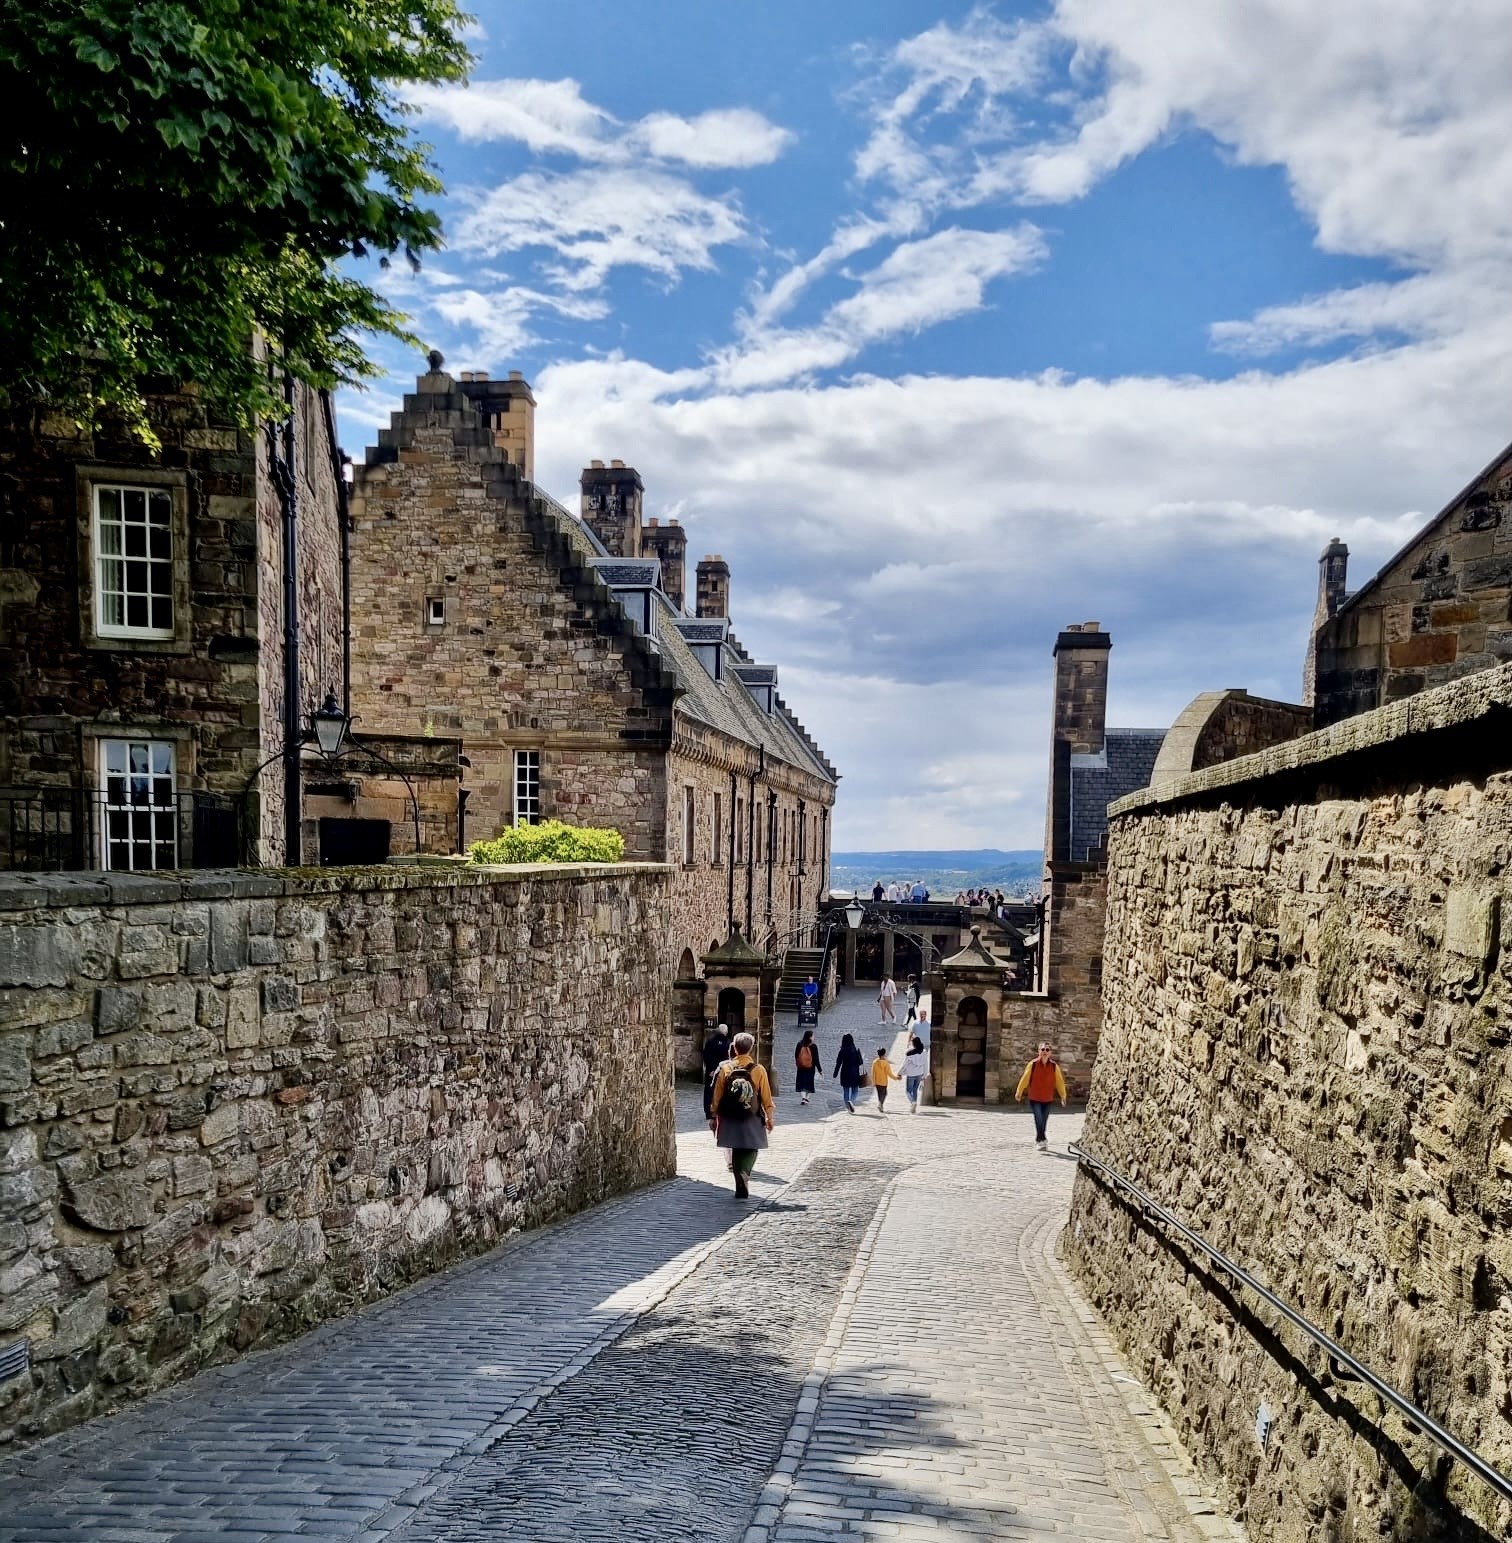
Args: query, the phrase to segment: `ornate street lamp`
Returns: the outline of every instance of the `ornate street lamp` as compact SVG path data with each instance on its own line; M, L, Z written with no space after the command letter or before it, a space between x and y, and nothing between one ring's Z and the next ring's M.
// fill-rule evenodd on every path
M339 754L350 728L350 720L339 706L334 689L328 693L322 707L311 713L310 718L314 737L321 754L329 758Z
M851 902L843 909L848 928L853 931L859 928L865 915L865 909L858 897L853 895Z

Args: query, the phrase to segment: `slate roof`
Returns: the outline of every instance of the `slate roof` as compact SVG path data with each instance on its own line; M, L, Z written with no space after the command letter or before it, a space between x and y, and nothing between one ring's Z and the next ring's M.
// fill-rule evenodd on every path
M753 662L730 631L728 621L688 618L674 608L664 592L657 588L653 598L659 609L654 636L644 640L646 647L655 650L683 690L674 710L754 747L764 748L768 756L833 783L839 776L801 724L775 692L775 711L769 715L755 700L735 672ZM550 500L566 536L586 564L595 568L606 584L611 582L606 571L618 565L638 566L638 560L613 558L590 529L555 501ZM689 635L694 641L724 645L723 680L716 682L694 656Z
M1108 805L1148 785L1166 730L1110 728L1106 731L1104 749L1097 755L1072 755L1070 761L1070 861L1079 862L1094 861L1106 838Z
M655 587L660 583L661 565L659 559L623 559L611 557L594 559L593 566L607 584L640 587Z

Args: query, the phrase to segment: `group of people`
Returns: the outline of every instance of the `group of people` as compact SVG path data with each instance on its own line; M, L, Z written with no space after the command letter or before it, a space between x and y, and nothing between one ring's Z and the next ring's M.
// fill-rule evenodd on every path
M770 1078L757 1059L755 1037L747 1031L731 1034L723 1024L704 1042L704 1112L719 1148L728 1152L737 1199L749 1198L749 1182L759 1151L767 1148L775 1122L775 1103ZM844 1033L830 1077L839 1082L846 1111L854 1116L860 1091L867 1086L874 1088L879 1112L885 1116L888 1091L893 1083L902 1082L910 1113L918 1113L923 1082L929 1071L928 1013L926 1008L918 1016L918 1031L911 1035L900 1068L894 1068L886 1046L879 1046L869 1068L853 1034ZM1067 1105L1067 1085L1048 1041L1040 1044L1035 1058L1026 1067L1014 1093L1017 1102L1028 1098L1033 1112L1036 1147L1047 1147L1047 1124L1052 1101ZM795 1087L802 1105L810 1103L822 1065L820 1050L812 1028L805 1029L795 1049Z
M879 1026L897 1023L896 1009L899 993L896 983L890 975L884 975L879 988L877 999L880 1011ZM925 1036L927 1041L928 1009L919 1007L920 990L917 977L909 974L903 994L906 1006L905 1026L918 1020L926 1025Z
M874 885L871 894L874 903L922 903L930 899L930 891L921 879L910 884L906 881L892 881L885 883L879 879Z
M1007 898L1001 890L990 890L984 887L979 889L969 889L958 891L954 898L954 904L988 909L996 913L1007 903Z

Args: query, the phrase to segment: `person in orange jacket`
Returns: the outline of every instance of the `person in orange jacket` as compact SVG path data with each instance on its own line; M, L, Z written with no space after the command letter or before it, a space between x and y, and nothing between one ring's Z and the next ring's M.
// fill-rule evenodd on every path
M735 1034L729 1046L733 1056L717 1069L712 1087L711 1102L717 1146L730 1151L736 1198L749 1198L748 1182L760 1150L768 1148L768 1135L775 1126L775 1110L770 1080L765 1069L756 1061L754 1036L749 1031Z
M1047 1147L1047 1123L1052 1100L1057 1096L1064 1108L1067 1102L1067 1089L1059 1064L1051 1057L1051 1046L1047 1043L1040 1043L1036 1058L1027 1065L1015 1091L1015 1101L1022 1101L1027 1093L1034 1116L1037 1148Z

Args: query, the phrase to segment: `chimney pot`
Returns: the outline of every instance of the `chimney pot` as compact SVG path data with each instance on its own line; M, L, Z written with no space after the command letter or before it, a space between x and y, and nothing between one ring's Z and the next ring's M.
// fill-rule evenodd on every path
M610 468L616 468L623 469L625 463L620 459L611 459L610 464Z
M508 379L512 381L524 381L524 375L521 370L512 370L508 372ZM482 378L487 379L486 373Z
M659 528L659 521L657 517L650 517L648 521L648 526L651 528Z
M1099 633L1101 624L1097 621L1088 621L1083 623L1081 630L1087 633Z
M599 459L594 459L590 461L590 468L595 469L604 469L604 462Z

